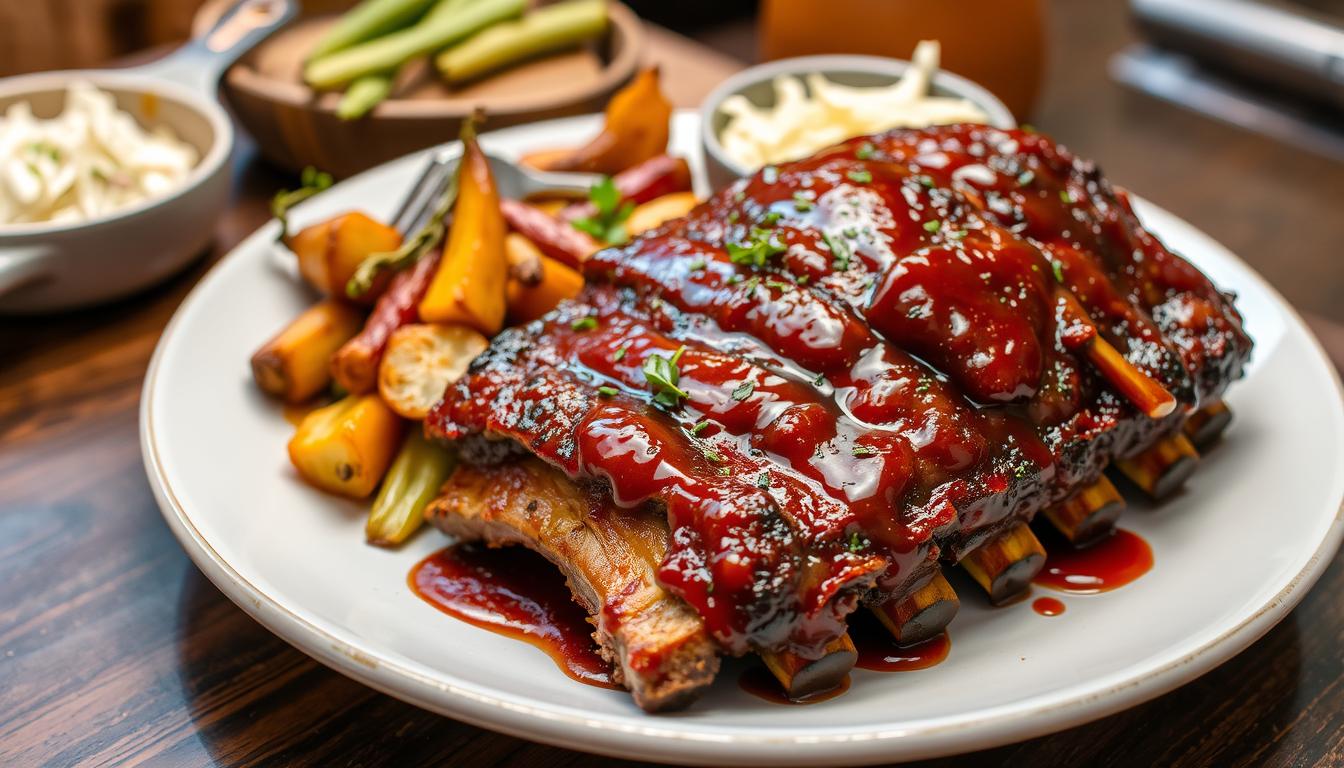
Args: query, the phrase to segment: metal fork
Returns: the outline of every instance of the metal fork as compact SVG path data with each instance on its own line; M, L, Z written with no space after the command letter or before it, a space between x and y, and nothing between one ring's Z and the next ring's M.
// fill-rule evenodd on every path
M393 220L394 225L405 237L418 232L429 222L449 188L454 182L462 150L460 142L435 153L403 201ZM527 167L485 150L501 197L523 200L543 192L552 196L582 198L602 179L598 174L542 172Z

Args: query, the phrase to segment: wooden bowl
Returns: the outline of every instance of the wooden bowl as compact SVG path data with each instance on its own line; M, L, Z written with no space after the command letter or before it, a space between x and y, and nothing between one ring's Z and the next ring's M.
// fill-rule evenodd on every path
M487 112L487 130L549 118L600 111L612 94L632 78L639 67L642 27L634 13L620 3L611 2L609 36L594 45L537 59L459 88L451 88L436 78L428 61L418 62L400 75L394 95L361 120L344 121L335 114L340 93L317 93L302 83L301 70L306 53L337 17L333 15L304 16L248 53L226 73L220 85L226 101L267 159L294 172L310 165L343 178L412 151L455 139L462 119L479 106ZM212 0L199 12L195 23L198 30L211 24L230 3Z

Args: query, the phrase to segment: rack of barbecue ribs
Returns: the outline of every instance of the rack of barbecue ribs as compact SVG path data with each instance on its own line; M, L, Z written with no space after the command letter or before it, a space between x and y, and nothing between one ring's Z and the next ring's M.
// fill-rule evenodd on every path
M1230 296L1141 227L1126 197L1092 166L1036 132L961 125L896 131L849 141L801 161L770 166L722 191L685 217L587 260L585 292L534 323L504 331L445 395L425 423L430 435L457 442L466 463L427 513L433 522L457 536L530 546L561 565L578 600L593 613L597 637L638 704L651 711L685 705L713 679L719 655L760 654L791 696L835 684L855 661L845 622L853 610L873 610L902 643L942 632L959 602L939 568L960 565L999 603L1020 593L1044 562L1044 551L1028 525L1038 513L1077 543L1106 534L1124 505L1107 472L1158 497L1178 488L1198 460L1193 441L1211 441L1229 420L1222 393L1241 373L1252 348Z

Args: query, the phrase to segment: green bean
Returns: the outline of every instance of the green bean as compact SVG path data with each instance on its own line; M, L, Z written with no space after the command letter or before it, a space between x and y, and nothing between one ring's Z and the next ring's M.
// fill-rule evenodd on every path
M333 27L321 38L308 55L310 61L386 34L414 23L436 0L365 0L354 8L342 15Z
M454 13L435 14L433 18L406 29L309 61L305 69L305 80L313 87L323 89L339 87L363 76L392 70L409 60L429 53L461 40L494 23L519 16L525 8L526 0L475 0Z
M436 57L436 66L443 77L450 83L461 83L529 58L576 45L585 40L600 36L607 27L606 0L569 0L540 8L517 21L499 23L444 51Z
M455 457L448 451L424 437L423 430L416 425L412 425L403 445L384 478L379 492L370 511L366 527L366 539L373 544L388 546L400 544L418 529L423 521L423 511L430 501L435 497L455 466Z
M343 120L354 120L364 116L387 97L390 93L395 75L391 73L366 75L352 82L343 95L337 107L337 116Z

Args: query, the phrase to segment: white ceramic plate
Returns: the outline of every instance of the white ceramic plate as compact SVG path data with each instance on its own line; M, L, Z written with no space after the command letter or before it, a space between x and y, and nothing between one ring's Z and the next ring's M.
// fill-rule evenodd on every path
M364 505L339 501L302 485L286 461L285 444L293 429L251 383L247 363L252 350L314 299L275 265L273 221L246 240L204 278L173 317L151 363L143 393L141 432L146 469L168 523L194 561L221 590L262 624L326 665L391 695L458 719L524 737L583 750L662 761L810 765L911 759L989 747L1072 726L1150 699L1198 676L1247 647L1289 612L1329 562L1341 538L1340 502L1344 494L1344 414L1337 375L1296 314L1250 268L1209 238L1160 208L1139 201L1141 216L1166 242L1198 264L1223 288L1235 290L1256 346L1254 363L1227 398L1237 417L1222 444L1208 455L1182 495L1153 510L1134 502L1121 523L1150 541L1157 561L1149 574L1119 591L1090 597L1066 596L1067 613L1048 619L1023 604L992 610L970 593L951 628L952 650L946 662L925 671L897 674L856 671L848 694L808 708L773 705L744 693L728 678L687 712L655 716L640 713L626 694L584 686L566 678L542 652L443 615L410 593L405 575L422 556L448 543L439 533L427 530L398 552L363 544ZM295 214L299 225L354 207L387 217L423 161L415 155L372 170L324 192ZM483 137L483 143L503 153L575 143L597 129L594 117L519 127ZM678 113L673 130L674 150L698 159L696 117Z

